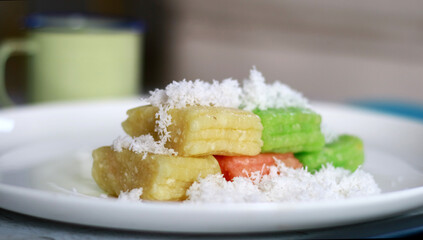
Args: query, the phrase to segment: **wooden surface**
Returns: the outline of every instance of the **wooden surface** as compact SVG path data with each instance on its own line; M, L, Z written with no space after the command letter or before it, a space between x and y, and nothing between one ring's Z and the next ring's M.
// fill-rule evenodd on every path
M283 1L271 0L255 1L251 0L211 1L181 0L179 1L165 1L168 6L167 16L169 33L166 56L167 62L164 71L166 75L162 81L200 78L205 80L220 79L231 77L242 79L248 77L248 71L254 65L263 72L268 81L280 80L295 88L311 99L335 101L375 98L404 99L423 103L423 95L419 92L423 87L423 34L421 30L423 26L422 1L397 1L389 0L363 1L345 1L327 0L319 1L287 0Z

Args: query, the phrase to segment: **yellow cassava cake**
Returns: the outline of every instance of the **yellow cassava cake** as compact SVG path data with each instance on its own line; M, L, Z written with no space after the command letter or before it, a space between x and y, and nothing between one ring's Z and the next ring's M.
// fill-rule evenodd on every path
M122 192L142 187L143 193L141 198L147 200L178 201L186 199L186 191L191 185L195 181L200 177L205 177L210 174L217 174L221 172L218 162L213 156L199 157L186 157L152 154L138 154L129 150L124 149L120 152L114 150L109 146L105 146L97 149L93 151L93 161L92 175L98 186L111 195L117 196Z
M171 117L171 124L166 128L170 134L170 138L166 145L167 148L174 149L181 156L232 155L255 155L259 154L263 143L261 137L263 128L259 117L251 112L232 108L201 106L192 106L184 108L168 110ZM152 106L143 106L128 110L128 119L122 123L123 128L127 134L134 137L146 134L150 134L156 139L158 139L158 133L154 131L155 122L157 119L156 114L159 108Z

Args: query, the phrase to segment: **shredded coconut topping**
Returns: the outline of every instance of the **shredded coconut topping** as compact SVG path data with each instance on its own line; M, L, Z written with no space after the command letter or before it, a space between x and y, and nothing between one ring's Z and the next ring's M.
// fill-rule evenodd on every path
M282 162L277 161L277 166L270 167L270 175L261 176L257 180L257 175L249 178L243 177L237 177L230 181L226 181L222 175L210 175L194 183L187 191L188 199L186 202L196 203L207 202L303 202L342 199L379 194L381 191L371 175L365 172L359 168L353 173L342 168L336 168L331 165L326 166L314 174L309 173L306 169L294 169L286 167Z
M136 188L129 191L119 193L118 200L121 201L131 201L138 202L143 201L139 198L141 197L143 192L143 188Z
M241 108L247 110L251 111L257 108L264 110L270 108L298 107L306 108L310 108L310 106L307 99L302 96L302 94L292 89L288 86L277 81L272 84L266 84L265 79L261 72L257 71L254 67L250 72L249 79L244 80L243 82L241 98L242 100Z
M120 152L124 149L127 149L136 153L144 154L143 158L145 158L147 153L162 154L171 155L175 154L174 150L165 147L163 142L159 141L155 141L153 137L149 134L145 134L147 135L142 135L138 137L133 137L127 136L123 137L119 137L113 141L112 148L115 151Z
M185 80L178 82L175 81L168 85L167 85L165 89L157 89L150 92L150 96L145 100L153 105L158 107L163 106L167 106L170 108L182 108L188 106L194 106L198 105L205 106L213 106L237 108L240 104L240 98L241 90L239 87L238 81L231 79L226 79L221 82L215 80L211 83L205 82L200 80L190 81Z

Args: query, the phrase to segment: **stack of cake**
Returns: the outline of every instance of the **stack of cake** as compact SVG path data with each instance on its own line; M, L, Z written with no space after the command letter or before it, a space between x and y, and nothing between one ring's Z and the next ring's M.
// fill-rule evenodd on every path
M222 174L229 181L236 177L251 177L252 173L267 174L270 166L274 166L278 162L283 162L287 167L298 168L306 167L312 173L328 163L353 171L364 162L363 146L361 140L353 136L342 135L331 143L325 142L325 137L321 130L321 116L305 105L292 104L283 106L278 103L268 106L256 104L254 109L249 109L250 104L246 102L241 103L237 102L232 107L226 103L216 103L216 94L227 93L227 88L219 90L213 82L215 91L211 93L213 101L184 103L177 106L168 104L170 95L158 104L143 106L128 110L128 117L122 124L123 129L129 136L124 139L117 140L112 147L106 146L94 150L92 175L98 186L110 195L117 196L122 192L142 187L142 200L181 201L187 198L186 191L194 182L211 174ZM233 92L240 94L236 99L244 99L247 94L251 95L251 90L241 89L231 82L234 87ZM193 83L189 82L191 88L198 90L198 85L207 89L199 95L204 98L210 85L197 82ZM180 87L182 93L188 92L186 81ZM163 96L162 92L151 92ZM265 83L259 81L256 85ZM284 85L282 90L287 92ZM255 86L247 83L246 86ZM171 87L178 83L174 82ZM295 95L281 97L291 97Z

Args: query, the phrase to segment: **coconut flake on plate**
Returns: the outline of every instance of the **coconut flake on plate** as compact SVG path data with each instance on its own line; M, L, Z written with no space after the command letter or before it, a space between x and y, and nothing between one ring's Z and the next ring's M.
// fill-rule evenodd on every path
M192 203L223 202L305 202L328 200L344 199L365 196L375 195L380 193L380 189L371 175L360 168L353 172L340 168L336 168L329 164L324 167L319 171L313 174L309 173L306 169L295 169L286 167L281 161L277 161L277 166L270 167L270 174L262 176L257 180L257 176L248 178L244 177L237 177L230 181L226 181L222 174L210 175L195 182L187 191L188 198L186 202Z

